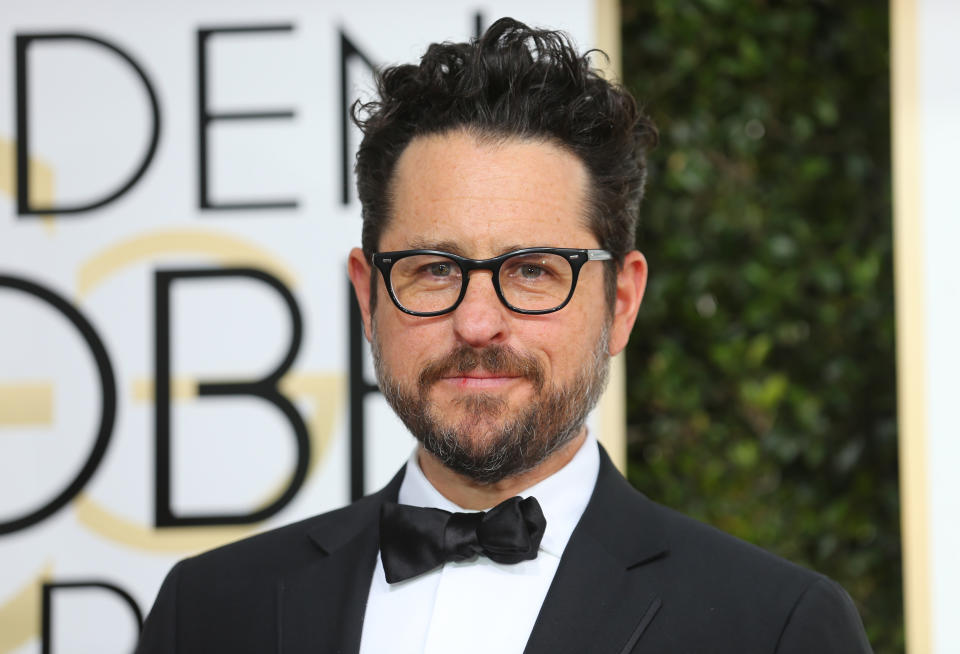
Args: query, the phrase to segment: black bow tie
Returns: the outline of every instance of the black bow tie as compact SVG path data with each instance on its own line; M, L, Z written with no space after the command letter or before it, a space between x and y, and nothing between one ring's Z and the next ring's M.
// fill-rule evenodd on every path
M440 509L415 507L388 502L382 505L380 519L380 541L381 557L388 583L396 583L431 570L450 561L463 561L481 554L496 562L511 564L535 558L546 526L546 521L537 500L532 497L522 499L518 496L505 501L486 512L468 513L452 513Z

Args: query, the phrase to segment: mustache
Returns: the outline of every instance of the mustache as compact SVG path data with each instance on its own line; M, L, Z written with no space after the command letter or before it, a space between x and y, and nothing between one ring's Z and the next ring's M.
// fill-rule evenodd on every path
M421 392L425 392L431 385L445 377L458 374L465 374L479 369L494 374L523 377L531 381L538 392L543 389L545 374L539 361L531 355L522 355L509 346L491 345L478 349L463 345L444 356L428 363L419 374L418 384Z

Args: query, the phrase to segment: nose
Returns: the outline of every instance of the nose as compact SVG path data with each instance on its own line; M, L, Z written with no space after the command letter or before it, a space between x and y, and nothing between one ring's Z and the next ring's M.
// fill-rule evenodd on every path
M492 272L479 270L471 272L465 296L452 315L455 333L460 341L473 347L481 347L506 341L508 336L509 318L506 314L510 311L500 301L492 283Z

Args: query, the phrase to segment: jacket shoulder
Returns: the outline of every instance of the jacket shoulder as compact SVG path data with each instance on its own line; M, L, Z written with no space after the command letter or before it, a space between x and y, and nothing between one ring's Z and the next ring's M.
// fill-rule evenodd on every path
M376 519L382 497L378 494L362 499L348 506L240 540L180 561L168 573L142 631L137 654L189 654L212 651L255 652L273 651L277 637L277 621L284 581L294 579L323 564L331 544L345 543L361 535L365 538Z
M647 647L656 642L655 651L799 653L813 651L824 653L870 652L857 611L844 589L826 577L651 500L635 489L610 464L602 463L596 490L582 522L585 533L602 543L609 553L627 567L629 579L643 594L658 597L660 609L644 637Z
M223 576L241 572L247 579L261 575L273 578L287 570L296 567L325 552L329 548L324 544L335 543L349 539L376 518L380 503L379 494L365 497L347 506L266 531L204 552L181 562L181 574Z
M781 583L794 583L806 586L825 577L758 546L731 535L713 526L646 499L663 524L666 543L671 555L688 559L690 564L699 569L716 568L725 576L749 578L753 577L772 578Z
M680 643L692 638L696 642L692 651L714 651L717 642L739 643L740 651L795 653L815 651L823 653L866 653L871 651L854 603L842 587L827 577L706 524L644 498L654 523L658 523L665 549L662 561L649 566L651 578L656 578L663 589L663 613L652 627L653 632L663 631L671 645L682 649Z

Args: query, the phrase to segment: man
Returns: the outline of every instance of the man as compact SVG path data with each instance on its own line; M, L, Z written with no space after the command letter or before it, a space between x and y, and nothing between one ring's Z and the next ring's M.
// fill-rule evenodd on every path
M642 298L647 272L644 257L632 247L643 183L645 151L656 143L656 131L626 92L599 77L561 34L538 31L504 18L473 44L433 44L419 64L389 68L379 76L379 100L359 107L358 123L365 132L356 163L363 214L363 248L350 252L349 267L382 392L420 443L407 465L386 488L345 508L183 561L170 572L145 627L138 652L284 652L531 652L699 652L870 652L852 601L835 583L661 507L641 496L619 475L583 423L604 387L609 359L625 347Z

